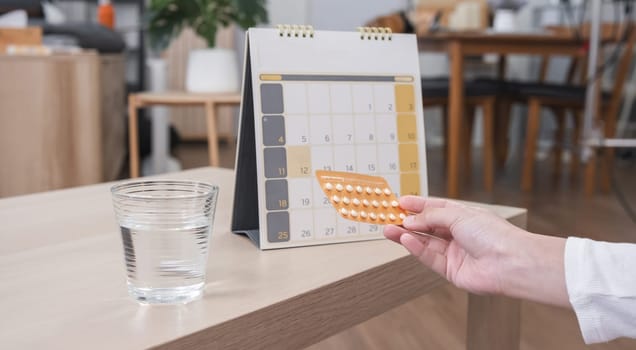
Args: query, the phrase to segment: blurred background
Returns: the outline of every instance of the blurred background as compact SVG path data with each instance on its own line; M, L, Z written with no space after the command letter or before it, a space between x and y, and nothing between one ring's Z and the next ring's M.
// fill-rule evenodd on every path
M600 84L593 124L601 138L636 138L634 59L633 1L602 1L599 66L591 77L588 73L590 3L586 0L489 1L485 0L246 0L242 1L222 0L0 0L0 198L8 197L205 166L234 168L246 27L280 24L307 24L318 30L355 30L360 26L386 26L398 33L413 33L418 39L430 188L430 194L528 208L530 231L563 236L575 235L610 241L636 242L636 153L634 148L596 148L589 159L580 161L586 89L594 80ZM465 323L465 295L450 286L317 344L312 349L368 348L373 350L396 346L386 340L400 334L400 349L464 348L465 336L454 325ZM523 302L522 349L584 349L574 314L560 309ZM634 349L636 341L620 340L590 347L596 349ZM436 309L436 317L420 317L417 305ZM469 52L456 58L449 48L461 44ZM450 90L461 91L461 100L451 97ZM461 123L447 123L456 112ZM458 71L453 59L462 60L462 68ZM217 125L213 133L208 127L211 120Z

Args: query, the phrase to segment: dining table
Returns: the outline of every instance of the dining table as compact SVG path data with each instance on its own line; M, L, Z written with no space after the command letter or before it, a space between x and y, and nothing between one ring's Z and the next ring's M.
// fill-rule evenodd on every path
M169 305L141 305L127 294L124 248L112 205L110 190L114 183L107 183L0 199L0 348L13 349L301 349L433 291L447 283L445 279L423 266L402 247L381 237L376 240L261 251L247 237L230 232L235 174L233 170L207 167L151 177L165 179L203 181L218 185L220 189L211 238L207 266L207 282L202 299L187 304ZM467 350L510 350L519 348L521 301L503 296L477 295L468 293L467 322L456 327L466 327ZM488 209L519 227L526 226L526 209L477 203L470 204ZM422 309L421 315L435 322L433 314Z
M581 56L586 54L585 40L571 31L555 30L526 31L522 32L498 32L490 30L468 31L452 31L448 30L418 34L418 48L420 52L446 52L450 60L449 79L448 118L446 165L447 169L447 182L446 195L450 198L460 198L460 169L459 165L462 121L465 110L464 78L465 64L465 57L492 54L499 54L498 75L502 80L505 76L507 55L516 54L546 56L558 55L567 56ZM496 127L495 134L497 138L503 138L506 131ZM500 145L501 141L494 144Z

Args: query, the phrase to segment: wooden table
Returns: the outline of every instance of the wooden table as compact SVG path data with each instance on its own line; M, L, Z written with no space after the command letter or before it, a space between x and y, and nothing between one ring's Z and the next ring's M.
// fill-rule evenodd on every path
M228 169L204 168L164 176L163 178L203 180L218 184L221 189L207 267L208 281L203 298L187 305L169 306L140 306L127 295L122 246L111 203L110 183L0 200L0 311L0 344L7 349L39 348L86 349L137 349L155 347L165 349L290 349L303 348L424 294L446 282L419 264L402 247L385 240L263 251L258 250L247 238L229 232L234 173ZM470 295L467 344L469 349L519 349L520 301L511 299ZM525 226L526 210L517 208L490 206L497 213L519 226Z
M489 53L494 53L503 55L514 54L547 55L561 55L572 56L584 54L584 45L571 34L556 34L549 32L514 34L510 33L478 32L441 32L418 37L419 51L447 51L451 62L450 75L450 87L447 141L448 145L447 164L447 196L453 198L459 198L459 162L461 121L464 113L464 57L471 55L481 55ZM505 65L505 59L500 61L499 74L502 78Z
M186 106L199 105L204 107L206 112L208 142L210 166L219 166L218 137L216 122L216 107L223 105L239 105L241 101L241 97L239 93L199 93L177 92L174 91L170 92L148 92L129 94L129 115L130 173L132 178L139 177L139 153L137 119L137 109L144 107L156 105L173 106Z

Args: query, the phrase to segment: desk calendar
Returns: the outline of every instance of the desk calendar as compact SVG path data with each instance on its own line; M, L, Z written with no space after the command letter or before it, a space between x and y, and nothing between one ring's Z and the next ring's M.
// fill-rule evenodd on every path
M427 175L423 118L416 39L414 35L394 34L383 28L362 28L357 32L316 31L306 26L279 26L278 29L249 29L247 33L237 156L232 231L246 234L262 249L267 249L365 240L382 238L383 225L356 222L339 217L320 187L315 175L316 170L329 170L360 173L384 177L396 194L427 195Z

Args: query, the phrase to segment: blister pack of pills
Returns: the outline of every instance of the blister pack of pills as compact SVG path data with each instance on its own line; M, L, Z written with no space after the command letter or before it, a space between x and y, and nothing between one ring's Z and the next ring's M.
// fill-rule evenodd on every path
M399 205L397 198L384 178L377 176L373 176L355 173L318 170L316 176L321 188L333 206L341 217L359 222L383 225L388 224L400 225L407 214Z

